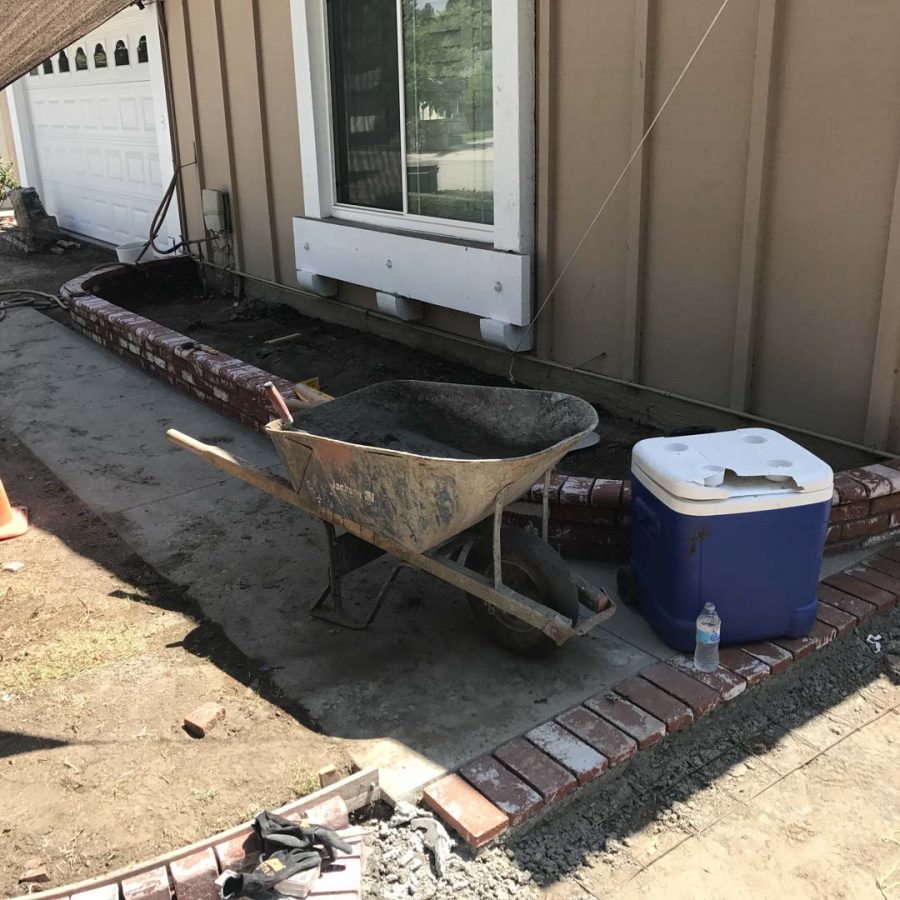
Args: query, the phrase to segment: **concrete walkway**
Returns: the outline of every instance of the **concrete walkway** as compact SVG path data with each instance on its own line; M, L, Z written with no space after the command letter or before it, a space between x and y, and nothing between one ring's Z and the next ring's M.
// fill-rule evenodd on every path
M112 355L35 311L13 311L0 326L0 425L12 432L92 509L114 523L125 540L164 576L187 588L209 618L218 622L240 650L274 673L275 681L327 734L347 740L356 763L386 767L383 782L396 797L630 675L670 652L638 616L622 608L605 628L572 643L548 661L523 661L490 645L475 626L462 593L420 572L403 572L380 617L366 633L351 632L308 618L305 607L320 594L327 576L322 526L298 511L220 473L165 441L164 430L173 426L267 468L280 466L268 441L125 364ZM383 559L359 577L357 596L365 603L388 568ZM597 581L611 583L613 569L586 565L583 570ZM40 527L40 509L33 511L34 525Z

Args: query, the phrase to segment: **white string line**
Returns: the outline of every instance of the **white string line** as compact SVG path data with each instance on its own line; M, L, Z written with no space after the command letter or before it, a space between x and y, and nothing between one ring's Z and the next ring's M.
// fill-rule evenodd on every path
M590 234L625 177L694 61L730 1L724 0L662 103L600 207L585 231L522 335L513 353L508 373L509 380L513 380L513 367L519 350L562 281Z

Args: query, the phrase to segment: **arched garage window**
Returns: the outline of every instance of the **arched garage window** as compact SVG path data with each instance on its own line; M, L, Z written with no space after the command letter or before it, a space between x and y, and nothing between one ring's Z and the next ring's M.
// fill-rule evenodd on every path
M145 34L140 39L137 46L137 59L138 63L148 63L148 53L147 38Z
M114 53L115 66L126 66L130 64L129 53L127 46L123 40L120 40L116 42Z
M88 60L84 48L80 47L76 50L75 59L76 71L84 71L88 69Z
M53 74L53 65L51 59L48 59L43 62L43 71L45 75Z
M95 69L106 68L108 64L107 61L107 55L103 44L98 43L95 48L93 57L94 59L94 65Z
M70 68L68 57L65 50L59 52L57 69L60 73L69 72Z

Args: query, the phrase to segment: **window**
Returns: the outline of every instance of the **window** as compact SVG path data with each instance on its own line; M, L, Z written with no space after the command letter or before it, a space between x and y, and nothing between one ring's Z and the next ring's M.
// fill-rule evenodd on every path
M129 51L123 39L116 42L114 52L114 60L116 67L130 65Z
M53 74L53 65L51 59L48 59L43 62L43 73L46 75Z
M39 67L35 67L29 71L29 76L34 77L40 76L39 75Z
M93 56L95 69L107 68L108 64L106 51L102 43L96 44Z
M83 71L88 69L88 63L86 54L83 48L79 47L76 52L75 57L75 67L77 71Z
M534 204L534 0L291 0L305 217L293 220L298 269L518 325L528 321L531 305L530 282ZM433 238L463 239L464 246ZM368 225L350 236L345 228ZM410 260L421 261L416 273Z
M70 72L69 60L65 50L59 52L57 67L59 73Z
M144 34L139 40L137 47L137 60L139 64L148 62L148 53L147 38Z

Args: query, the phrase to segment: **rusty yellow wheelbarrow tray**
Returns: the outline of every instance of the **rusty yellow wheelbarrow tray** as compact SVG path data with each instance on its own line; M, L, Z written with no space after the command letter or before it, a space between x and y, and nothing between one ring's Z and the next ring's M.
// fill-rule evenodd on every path
M329 586L311 607L313 614L348 627L365 628L373 621L400 567L420 568L466 591L478 619L499 643L521 653L538 655L587 632L615 611L609 596L574 573L548 544L549 482L553 466L599 422L596 412L587 402L567 394L532 390L412 381L392 381L373 385L333 400L308 405L294 413L294 419L269 422L266 429L287 468L290 481L256 468L226 452L171 429L166 436L211 464L321 519L327 529L330 557ZM343 609L341 578L386 552L400 559L364 620L351 621ZM502 526L503 510L544 476L542 536Z

